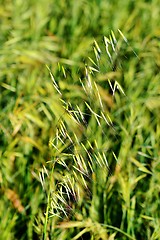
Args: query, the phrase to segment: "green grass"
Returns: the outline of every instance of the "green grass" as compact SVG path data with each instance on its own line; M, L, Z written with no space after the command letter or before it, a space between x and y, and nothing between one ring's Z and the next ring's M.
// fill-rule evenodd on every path
M160 102L160 78L159 69L160 65L159 44L160 33L159 29L160 15L158 0L148 1L93 1L43 1L0 0L0 23L1 27L0 42L0 192L0 235L2 240L21 239L105 239L147 239L156 240L160 239L160 202L159 198L160 186L160 122L159 118ZM109 47L106 52L106 43Z

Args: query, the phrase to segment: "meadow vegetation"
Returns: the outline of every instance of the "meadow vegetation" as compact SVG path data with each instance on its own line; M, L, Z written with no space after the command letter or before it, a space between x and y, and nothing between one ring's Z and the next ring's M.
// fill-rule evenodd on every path
M142 240L160 240L160 119L159 115L160 107L160 12L158 0L123 1L105 0L80 1L28 0L0 0L0 24L1 28L0 41L0 216L0 239L11 240L53 239L60 240L72 239L119 240L135 239Z

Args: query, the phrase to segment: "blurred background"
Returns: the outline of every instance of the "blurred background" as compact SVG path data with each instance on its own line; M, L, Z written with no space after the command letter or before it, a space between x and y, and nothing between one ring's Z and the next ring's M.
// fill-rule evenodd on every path
M117 0L82 0L78 1L52 0L0 0L0 166L0 235L2 240L21 239L147 239L160 239L160 139L160 76L159 72L160 62L160 9L158 0L123 1ZM86 180L91 196L85 198L85 186L83 189L78 203L72 201L71 205L74 210L73 214L61 217L54 216L52 200L52 192L59 180L65 176L66 172L58 168L53 170L53 158L55 154L55 149L51 143L55 136L58 122L62 119L67 122L68 133L72 132L73 123L68 121L64 113L64 104L70 102L87 113L85 101L98 113L100 112L98 103L94 96L90 97L84 93L80 80L86 79L86 71L89 63L96 69L92 77L96 83L104 106L103 111L112 121L114 128L110 127L106 128L104 123L98 124L91 116L91 111L87 120L86 134L82 135L77 131L77 137L87 139L92 143L96 138L99 148L109 149L105 153L109 162L110 173L105 173L99 181L102 169L91 171L91 180ZM110 60L105 48L104 36L118 42L118 56L113 51L114 63ZM114 82L119 84L119 89L114 95L111 87ZM60 94L56 90L53 75L64 100L60 101ZM47 214L49 208L51 216ZM99 59L98 52L101 56L101 61Z

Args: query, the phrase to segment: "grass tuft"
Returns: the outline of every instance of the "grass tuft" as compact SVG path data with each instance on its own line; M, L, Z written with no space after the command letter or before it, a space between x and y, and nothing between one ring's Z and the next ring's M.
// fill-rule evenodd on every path
M55 239L59 240L68 239L148 239L155 240L160 238L159 189L160 170L159 145L160 130L159 117L159 78L159 68L160 64L159 51L159 0L147 1L103 1L74 1L28 0L24 1L18 0L0 0L0 22L1 26L0 43L0 192L0 233L1 239Z

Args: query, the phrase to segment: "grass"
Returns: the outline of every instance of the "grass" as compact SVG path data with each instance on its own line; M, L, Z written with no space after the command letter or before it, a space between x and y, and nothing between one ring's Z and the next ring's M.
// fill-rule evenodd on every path
M95 1L43 1L0 0L0 13L1 32L0 41L0 159L0 229L1 239L143 239L155 240L160 238L159 190L160 172L159 141L160 131L159 110L160 106L159 67L160 63L159 50L159 15L158 1Z

